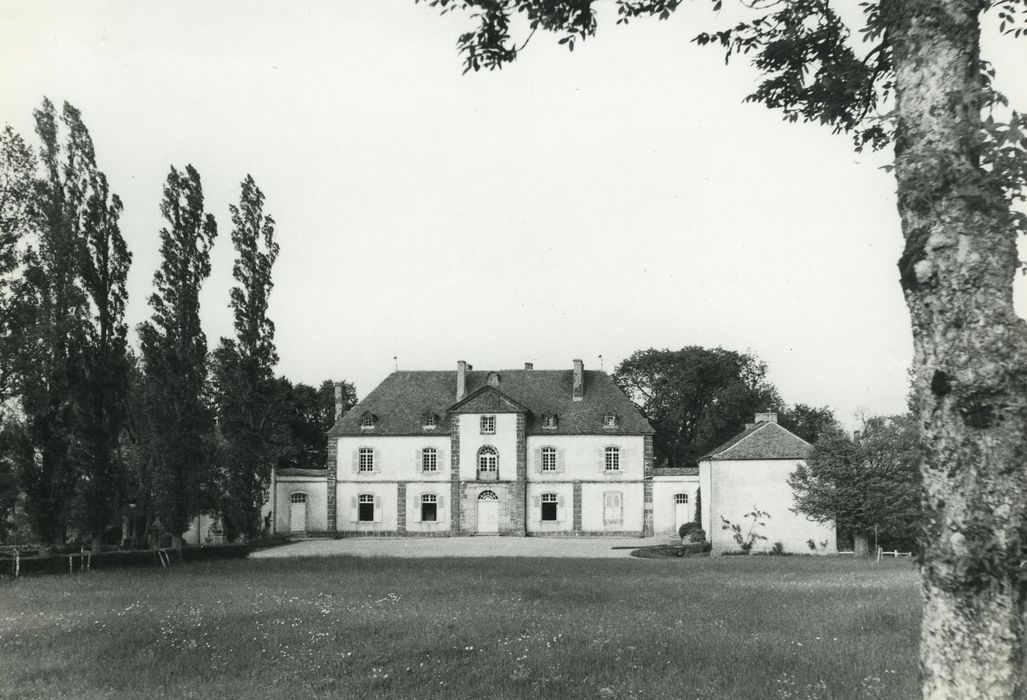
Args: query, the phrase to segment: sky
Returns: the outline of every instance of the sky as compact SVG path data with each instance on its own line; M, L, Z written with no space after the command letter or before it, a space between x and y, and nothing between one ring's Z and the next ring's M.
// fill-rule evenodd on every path
M159 263L160 197L169 166L195 165L202 177L207 208L219 221L211 276L201 293L203 325L211 347L232 331L228 297L233 256L228 208L248 172L263 190L281 248L269 313L277 328L278 373L314 385L327 378L352 381L362 397L394 369L454 369L461 359L480 369L511 369L532 361L537 369L570 369L574 358L610 372L634 350L698 345L750 352L762 360L785 402L831 406L851 426L858 412L888 414L904 411L913 341L895 267L902 245L892 177L882 169L891 153L855 153L849 139L818 126L785 123L779 114L743 101L756 84L752 68L689 41L696 33L730 24L697 2L666 22L642 21L619 27L608 7L602 10L598 35L569 52L550 36L536 35L517 62L501 71L464 74L455 39L471 20L404 0L283 2L279 1L0 2L0 118L34 143L32 113L44 97L78 106L93 138L99 165L126 205L120 225L133 255L127 317L133 327L148 317L153 274ZM984 53L999 69L998 88L1027 109L1026 50L1011 40L989 40ZM1015 290L1019 314L1027 317L1027 280L1019 278Z

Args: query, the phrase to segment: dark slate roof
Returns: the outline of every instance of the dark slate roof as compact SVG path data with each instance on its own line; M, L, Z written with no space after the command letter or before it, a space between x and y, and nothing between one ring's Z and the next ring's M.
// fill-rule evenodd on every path
M696 467L692 468L686 467L656 467L653 472L654 476L698 476L700 470Z
M326 469L314 469L292 468L283 468L277 470L276 474L280 477L287 477L291 476L296 477L324 477L328 474Z
M813 448L810 444L774 422L762 422L751 425L727 442L703 456L700 460L754 460L777 459L806 459Z
M526 433L531 434L649 434L655 432L635 406L604 371L584 370L584 400L576 402L572 400L573 370L518 370L499 370L498 391L526 408ZM451 422L448 410L457 403L455 394L457 371L395 371L342 417L329 432L330 436L353 435L413 435L448 434ZM467 371L465 399L488 385L488 371ZM422 416L429 410L440 416L438 426L432 431L422 429ZM367 411L378 417L374 429L361 431L359 417ZM557 428L542 429L542 415L547 412L557 415ZM619 426L612 429L602 427L607 412L618 414Z

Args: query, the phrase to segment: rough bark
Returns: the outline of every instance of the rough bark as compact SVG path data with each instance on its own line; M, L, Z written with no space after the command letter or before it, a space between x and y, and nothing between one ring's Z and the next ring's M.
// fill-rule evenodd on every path
M1023 698L1024 688L1025 545L1027 528L1027 325L1013 313L1012 284L1016 266L1015 234L1001 190L980 164L976 137L980 130L979 15L982 4L977 0L910 1L893 3L892 35L897 94L896 174L905 250L898 266L914 335L918 414L924 458L925 545L921 565L924 612L921 636L922 689L924 698Z

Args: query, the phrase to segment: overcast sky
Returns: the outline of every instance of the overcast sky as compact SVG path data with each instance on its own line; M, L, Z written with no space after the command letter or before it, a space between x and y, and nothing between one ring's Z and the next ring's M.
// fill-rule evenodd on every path
M128 315L133 327L148 316L147 298L158 259L161 189L170 165L193 164L202 175L207 205L220 224L211 277L202 293L204 328L211 346L232 331L228 300L232 260L228 204L238 199L240 181L250 172L264 192L281 247L270 313L277 326L280 372L297 382L348 378L364 396L398 364L401 369L451 369L463 358L479 369L570 367L573 358L610 371L635 349L699 344L752 352L764 360L785 401L832 406L849 424L859 407L872 414L903 411L912 349L896 268L901 242L892 177L880 169L891 154L856 154L848 138L816 126L785 124L777 113L741 102L754 86L753 73L742 61L725 68L721 52L689 43L693 34L725 25L701 3L667 22L638 21L624 28L602 15L598 36L570 52L538 34L519 61L501 72L464 75L454 41L470 21L403 0L295 2L36 2L0 2L0 118L35 143L31 114L44 96L78 106L94 139L99 164L126 204L121 227L133 254ZM985 48L1000 67L999 87L1026 109L1025 52L1010 39ZM1016 286L1021 317L1027 312L1027 285Z

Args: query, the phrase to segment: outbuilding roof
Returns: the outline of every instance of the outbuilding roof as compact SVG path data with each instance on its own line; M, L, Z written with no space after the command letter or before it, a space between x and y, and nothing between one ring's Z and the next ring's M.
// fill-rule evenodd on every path
M748 426L740 433L722 445L703 456L700 461L711 460L757 460L780 459L804 459L808 457L812 449L811 445L775 422L759 422Z
M636 407L604 371L583 370L584 398L573 402L573 370L549 370L519 369L498 371L498 393L513 400L525 410L527 434L650 434L655 432ZM327 434L331 436L354 435L417 435L448 434L451 426L449 410L459 403L456 396L457 371L397 371L389 375L361 401L347 412ZM465 376L465 400L488 385L489 371L466 371ZM434 430L424 428L424 415L431 412L440 418ZM361 428L361 416L369 411L374 417L374 428ZM542 428L542 416L547 413L555 416L555 427ZM616 425L607 428L605 417L614 413Z

